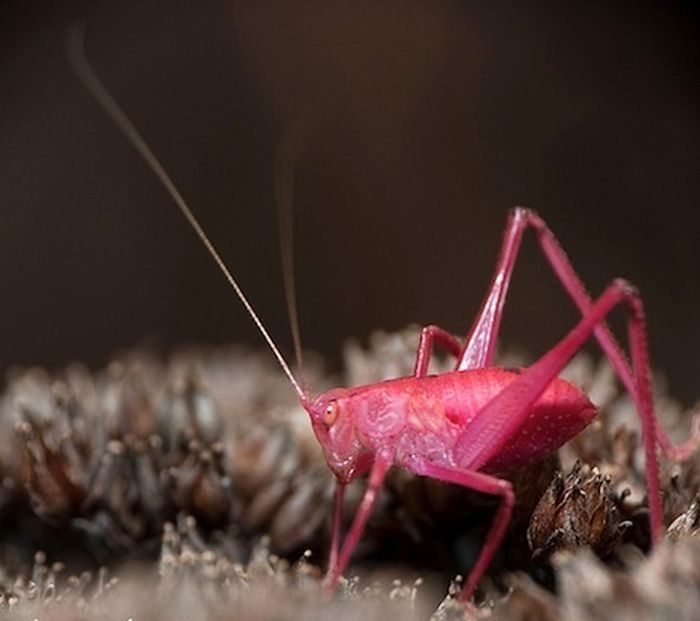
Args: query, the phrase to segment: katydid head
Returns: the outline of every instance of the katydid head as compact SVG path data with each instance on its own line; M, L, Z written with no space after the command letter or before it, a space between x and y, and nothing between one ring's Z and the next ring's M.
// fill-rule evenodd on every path
M352 479L357 469L361 456L365 450L357 435L354 420L351 396L349 389L337 388L324 393L315 399L303 404L310 417L313 430L323 450L325 458L330 468L338 479L345 481Z

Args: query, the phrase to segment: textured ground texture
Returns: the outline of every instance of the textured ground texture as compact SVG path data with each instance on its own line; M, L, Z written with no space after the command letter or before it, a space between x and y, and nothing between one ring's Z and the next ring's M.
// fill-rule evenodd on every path
M125 352L99 373L75 364L52 376L37 368L10 371L0 403L0 619L226 619L249 620L334 619L464 619L465 614L452 598L482 543L495 507L490 498L394 471L339 594L329 600L320 586L328 536L327 520L332 482L305 415L269 354L238 349L188 349L164 359L144 351ZM634 409L619 387L610 368L581 355L568 368L564 376L585 389L603 412L595 423L552 458L512 475L518 500L511 530L480 589L477 608L468 617L515 620L694 619L700 618L700 509L694 497L700 482L700 460L694 457L681 466L662 461L665 520L671 527L663 545L650 554L643 465ZM410 373L417 340L417 329L395 334L375 333L367 347L348 343L342 376L328 377L320 360L309 360L307 374L313 390L368 382ZM686 437L690 415L668 396L657 378L657 409L663 425L677 441ZM360 481L351 491L346 512L349 518L363 488ZM511 354L500 357L504 367L528 363L527 357ZM449 361L436 361L435 372L449 367Z

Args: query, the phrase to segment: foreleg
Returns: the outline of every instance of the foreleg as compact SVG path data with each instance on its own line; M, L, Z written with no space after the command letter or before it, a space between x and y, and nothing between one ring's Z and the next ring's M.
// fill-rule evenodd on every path
M478 472L467 470L454 469L436 465L429 462L416 460L410 467L412 471L419 475L457 484L480 492L502 497L502 501L476 562L470 571L460 595L460 600L464 602L469 600L477 586L481 577L488 567L503 538L510 520L515 500L511 482Z
M343 513L346 483L337 480L333 501L331 521L331 542L327 572L329 576L335 574L338 563L338 558L343 518Z
M625 281L616 280L608 288L574 329L552 349L520 375L485 406L455 444L454 459L460 467L472 470L479 470L501 449L506 441L516 433L530 413L530 408L546 388L612 310L621 303L625 304L629 311L628 325L632 360L634 368L634 389L632 393L641 421L646 467L652 539L656 542L661 537L663 526L658 464L656 451L657 427L653 412L649 372L648 348L643 305L638 292Z
M533 210L517 207L510 211L496 269L487 295L467 338L466 344L458 357L457 369L462 370L491 366L505 301L523 234L527 227L532 227L535 231L540 248L557 277L581 313L585 315L592 311L593 302L557 239L544 221ZM601 322L594 327L593 333L627 390L634 396L637 390L635 378L625 355L605 323ZM674 446L655 418L656 440L666 456L677 461L685 460L698 446L700 434L700 417L693 421L692 437L684 443Z
M332 590L337 586L338 579L342 575L363 532L376 500L377 495L382 486L391 464L391 456L387 453L379 451L375 457L368 480L367 488L342 547L334 567L329 567L329 572L326 579L326 586Z

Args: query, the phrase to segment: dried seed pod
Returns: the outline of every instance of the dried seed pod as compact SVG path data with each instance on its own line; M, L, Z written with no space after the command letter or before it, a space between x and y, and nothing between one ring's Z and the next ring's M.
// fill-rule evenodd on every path
M180 447L186 447L191 440L195 439L206 445L220 441L224 430L223 419L215 401L209 393L205 390L201 381L195 373L191 371L184 376L170 382L169 388L157 409L156 419L159 432L169 450L176 450Z
M0 488L0 507L9 502L22 516L29 514L30 495L34 514L52 526L43 528L55 538L56 528L86 534L81 543L99 562L144 552L163 530L160 598L154 608L134 606L131 594L147 590L143 602L153 600L150 588L122 591L119 597L132 608L122 617L215 616L234 607L240 618L260 618L249 605L251 592L262 592L261 602L270 603L270 589L279 589L281 605L262 618L299 618L307 611L339 619L340 608L324 608L319 589L320 570L306 562L293 565L269 552L297 554L307 546L318 552L327 542L326 522L332 481L305 414L268 355L236 349L189 350L166 362L139 352L123 356L98 374L75 365L54 377L40 370L13 373L0 404L0 449L0 473L7 485ZM564 617L573 621L595 614L618 621L627 610L658 609L670 614L691 610L663 597L696 603L700 569L686 547L696 540L684 537L678 551L658 551L649 559L627 563L628 545L615 554L615 564L628 563L619 575L583 554L558 570L565 578L556 599L513 577L515 589L509 599L499 592L505 573L526 566L514 550L525 543L523 522L530 521L531 541L544 554L557 549L591 544L601 555L614 548L625 518L637 514L640 527L646 529L646 516L634 513L643 507L646 488L634 406L621 392L608 368L582 355L565 371L605 409L599 420L560 452L567 473L578 457L598 463L600 473L583 468L549 484L556 457L513 474L517 503L509 538L492 567L493 587L484 591L497 602L477 609L476 616L509 619ZM420 573L447 569L457 556L466 567L480 548L498 500L419 478L395 469L367 528L374 555L361 561L370 568L409 549ZM54 589L64 601L71 592L89 618L120 616L104 606L106 589L93 600L95 582L76 577L54 578L40 562L13 592L5 576L13 564L9 545L35 550L42 537L32 525L10 543L0 542L0 607L12 599L29 618L52 618L44 608L28 608ZM411 372L419 330L411 329L398 334L372 336L367 351L355 346L346 365L347 384L362 383ZM664 467L662 481L674 475L663 499L667 520L683 511L700 484L700 459L693 457L680 466ZM336 603L350 597L356 619L358 604L390 597L406 600L409 589L397 585L386 590L348 579ZM696 531L699 511L695 502L670 529L669 538ZM662 417L671 416L665 426L673 436L683 424L676 404L661 397ZM576 589L576 575L599 581L589 594L599 599L595 610L585 605L585 588ZM247 553L263 533L270 533L269 546L246 567ZM348 490L347 519L352 517L360 483ZM609 515L610 493L619 509L617 531ZM451 360L437 357L435 370L451 367ZM312 366L311 380L321 386L326 380ZM461 606L452 600L451 613L464 619ZM619 495L626 486L633 492L622 504ZM514 356L504 356L509 366L523 364ZM553 545L548 536L554 531L561 539ZM535 518L531 521L532 504L539 500ZM20 443L11 434L17 423ZM395 545L409 539L420 545Z
M559 589L559 609L561 618L573 621L593 619L601 621L617 621L621 619L696 619L700 603L700 539L685 539L683 545L659 545L649 558L645 558L640 555L625 555L623 570L613 570L607 567L587 550L555 557Z
M23 450L21 466L22 482L36 512L50 520L71 515L77 510L85 499L87 494L87 487L86 473L70 458L71 452L64 451L65 445L70 442L70 438L58 439L51 434L51 428L42 428L28 419L17 424L16 431Z
M512 483L516 499L512 520L513 524L512 528L525 529L540 499L549 487L554 477L561 466L558 454L552 453L540 461L518 469L504 476Z
M609 478L601 475L597 469L583 466L578 461L565 479L559 471L555 476L532 515L527 533L529 545L534 557L547 555L556 550L574 550L584 546L589 547L601 556L606 556L620 543L621 537L628 524L621 520L618 508L618 499L611 490Z
M329 477L325 474L310 472L294 478L291 482L290 492L277 509L273 519L270 524L269 532L276 549L286 552L299 549L310 542L315 541L315 536L324 532L330 505L329 502L331 494L329 482Z
M106 526L115 531L104 534L121 543L126 543L125 549L131 548L134 543L146 535L148 531L146 515L139 503L140 497L134 478L133 454L130 446L118 440L111 440L96 472L90 493L83 506L84 516L82 524L91 521L91 515L100 516L94 524ZM99 529L91 531L95 534L99 534Z
M680 475L676 474L670 477L669 485L663 490L662 495L664 518L665 523L670 523L686 511L692 499L690 492L687 488L681 485Z
M91 551L103 559L103 549L122 555L161 529L163 521L175 510L166 485L168 468L179 466L187 457L187 451L165 451L164 441L154 433L158 413L167 412L167 407L156 408L159 398L175 380L168 377L165 367L154 357L142 354L131 354L110 364L106 371L92 375L75 364L56 379L38 370L14 373L6 394L0 401L2 424L14 418L18 438L16 456L1 455L0 464L16 468L6 478L20 481L36 514L53 525L77 530L88 535ZM218 423L218 413L211 405L211 399L195 381L182 388L192 405L192 435L222 437L222 428ZM211 510L214 491L209 481L217 474L204 473L195 488L196 501L190 510ZM10 491L18 487L6 483L1 490ZM225 461L220 455L218 465Z
M217 443L209 448L202 448L197 441L191 441L188 456L179 466L171 468L170 472L174 506L180 511L184 511L195 516L208 526L225 525L229 519L232 506L232 485L230 477L227 473L223 446Z
M697 536L700 531L700 498L696 495L687 510L679 515L671 524L667 530L667 539L672 542L677 542L684 538Z
M258 423L244 435L239 435L232 457L231 469L236 482L243 526L249 532L266 532L270 534L272 549L282 553L288 553L310 543L314 537L323 532L330 505L332 479L323 463L302 451L289 426L281 423L264 426Z

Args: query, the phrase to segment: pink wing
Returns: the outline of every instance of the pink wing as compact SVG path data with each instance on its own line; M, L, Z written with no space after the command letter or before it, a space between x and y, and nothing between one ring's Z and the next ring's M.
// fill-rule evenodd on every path
M478 470L487 466L490 471L500 471L532 460L557 448L588 425L597 412L596 408L580 390L567 382L558 379L546 363L546 355L504 388L480 410L456 441L454 451L456 463L463 468Z

